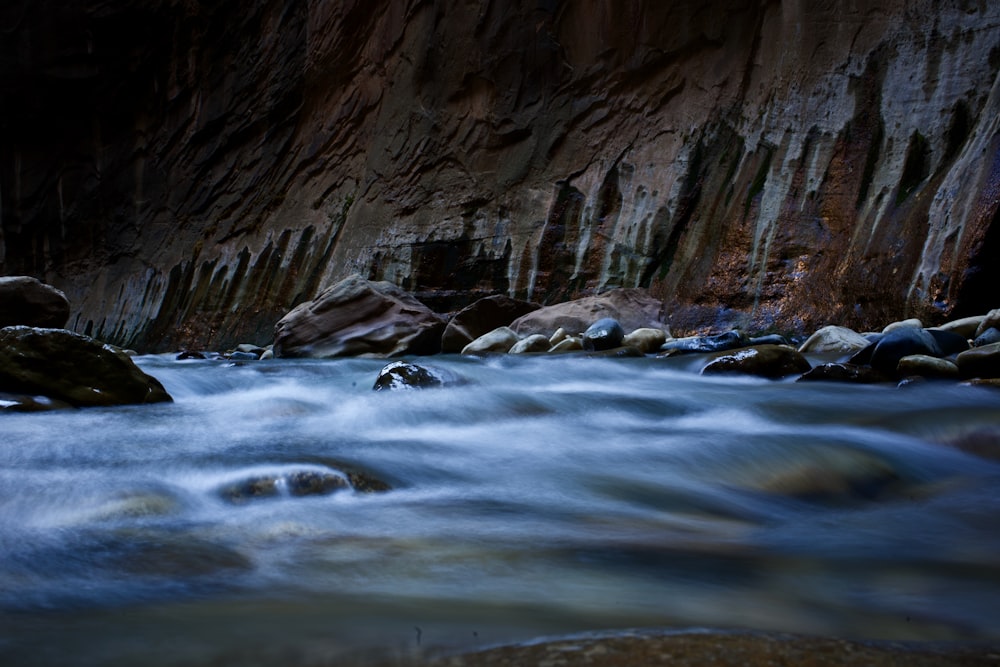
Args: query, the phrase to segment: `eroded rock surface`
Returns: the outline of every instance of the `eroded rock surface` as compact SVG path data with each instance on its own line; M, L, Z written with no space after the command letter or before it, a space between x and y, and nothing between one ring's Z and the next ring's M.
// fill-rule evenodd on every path
M427 307L405 291L387 282L372 282L357 276L351 276L326 289L315 298L296 307L275 325L274 355L278 357L308 357L321 358L366 355L391 357L407 354L432 354L440 351L440 338L445 323Z
M612 287L644 287L664 303L678 335L725 329L809 331L831 321L863 332L906 311L929 325L996 307L1000 162L1000 4L886 0L861 3L711 2L427 3L416 0L357 2L128 2L11 0L0 11L0 91L4 149L0 163L0 273L36 275L66 292L73 307L68 327L117 344L147 350L224 349L241 340L262 340L288 310L352 272L405 287L439 312L451 312L496 292L549 305Z

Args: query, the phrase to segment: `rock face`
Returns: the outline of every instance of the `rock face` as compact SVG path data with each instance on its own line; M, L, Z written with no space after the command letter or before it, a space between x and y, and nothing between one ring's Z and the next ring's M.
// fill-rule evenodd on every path
M73 306L69 327L116 343L144 349L220 348L264 337L287 310L352 272L407 288L440 312L457 310L480 297L498 293L549 304L615 287L644 287L665 302L675 334L731 329L811 330L831 321L863 331L907 312L928 325L990 309L1000 273L1000 199L1000 4L886 0L858 3L722 0L694 3L643 1L425 3L414 0L320 2L131 2L11 0L0 9L0 98L12 101L0 106L0 273L38 275L66 292Z
M367 281L359 276L351 276L325 290L313 300L297 306L275 325L274 354L278 357L326 357L369 355L392 357L407 354L432 354L439 351L444 322L422 303L391 283Z
M142 372L127 355L88 337L63 330L17 326L0 329L0 391L37 394L62 401L78 407L152 403L170 401L171 397L157 380Z
M19 325L48 328L63 328L68 320L70 310L68 301L62 292L31 277L25 276L0 277L0 328Z

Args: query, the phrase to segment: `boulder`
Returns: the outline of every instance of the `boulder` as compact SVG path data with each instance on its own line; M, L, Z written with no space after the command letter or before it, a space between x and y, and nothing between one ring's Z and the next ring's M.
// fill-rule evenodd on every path
M849 328L833 325L829 325L818 330L809 337L799 348L800 353L813 353L817 354L828 353L840 353L845 354L857 352L867 347L870 343L865 337Z
M139 369L128 355L117 349L88 337L65 330L17 326L0 329L0 391L46 396L78 407L152 403L173 400L159 382Z
M521 335L540 334L550 335L560 327L571 334L580 334L599 318L614 318L626 330L648 327L667 329L662 302L650 296L645 290L637 288L617 288L602 294L544 307L516 319L509 327Z
M921 354L936 357L942 356L942 352L933 335L921 328L907 326L894 329L883 336L867 350L863 350L852 358L852 362L859 363L867 351L871 353L867 361L875 370L889 375L895 372L900 359L906 356Z
M478 354L507 353L519 340L518 334L508 327L501 327L481 336L463 348L461 354Z
M385 366L380 372L373 386L373 391L388 391L409 390L440 386L444 384L443 380L439 375L424 367L408 362L398 361Z
M628 346L638 349L645 354L649 354L658 351L662 345L666 342L666 333L661 329L648 327L644 327L635 330L628 334L623 339L622 344Z
M901 377L910 377L915 376L926 378L957 379L959 375L959 370L956 364L948 360L926 355L911 355L901 358L897 366L897 375Z
M985 379L994 378L1000 378L1000 343L994 343L968 350L959 354L955 360L962 378L981 378Z
M586 329L581 338L582 344L585 350L594 351L610 350L621 346L624 336L624 331L620 323L615 318L602 318L592 324Z
M946 331L938 329L926 329L925 331L930 334L939 347L941 356L947 356L957 354L970 348L968 339L953 331Z
M717 352L745 347L749 344L749 339L741 331L734 330L711 336L696 336L673 339L664 343L660 349L667 356L681 354Z
M702 374L738 373L770 378L779 378L791 375L799 375L810 370L811 366L802 354L792 347L775 345L762 345L742 349L734 353L719 357L708 363L702 370Z
M63 292L32 277L24 276L0 277L0 328L19 325L44 328L63 328L69 319L69 303Z
M440 317L411 295L389 282L373 282L354 275L324 290L314 300L298 305L276 324L273 351L276 357L303 357L326 358L364 355L380 357L390 357L411 354L433 354L439 351L444 324Z
M551 346L547 337L541 334L533 334L517 342L510 348L509 353L514 354L541 353L548 352Z
M508 326L518 318L540 308L537 304L515 299L502 295L495 295L480 299L461 310L448 322L442 335L441 351L447 353L459 352L468 344L477 338L499 327Z

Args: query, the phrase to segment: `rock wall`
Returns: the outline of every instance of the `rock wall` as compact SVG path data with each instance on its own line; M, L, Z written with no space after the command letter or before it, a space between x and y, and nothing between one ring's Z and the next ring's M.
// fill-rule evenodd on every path
M834 322L862 329L910 314L932 321L995 307L1000 251L1000 5L986 0L709 0L705 2L342 0L222 0L208 4L183 0L10 0L0 13L0 273L37 275L66 292L72 305L71 328L121 344L152 350L270 340L273 324L292 307L350 272L395 282L443 313L494 292L549 303L615 286L646 287L668 305L674 333L732 325L801 331Z

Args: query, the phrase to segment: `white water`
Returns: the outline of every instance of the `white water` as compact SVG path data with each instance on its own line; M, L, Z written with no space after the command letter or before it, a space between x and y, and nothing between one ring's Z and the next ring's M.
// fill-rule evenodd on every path
M1000 438L1000 393L970 387L938 385L907 388L784 383L695 374L699 360L436 357L420 361L464 379L449 387L409 392L372 392L381 361L175 362L166 356L138 360L175 396L175 404L0 416L0 665L291 664L379 656L429 647L471 647L556 633L644 626L743 628L891 639L998 640L1000 599L1000 464L945 445L973 433L995 445ZM304 471L344 475L361 472L392 485L389 492L294 496L280 483L277 496L233 501L222 491L244 480Z

